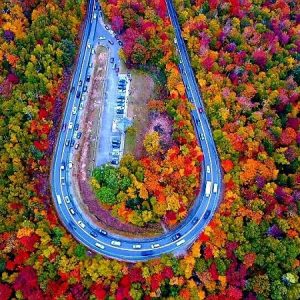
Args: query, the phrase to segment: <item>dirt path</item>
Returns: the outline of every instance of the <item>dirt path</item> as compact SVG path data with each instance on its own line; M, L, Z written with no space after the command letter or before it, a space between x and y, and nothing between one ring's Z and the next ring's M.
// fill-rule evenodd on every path
M109 211L100 204L93 191L89 183L90 173L94 167L95 157L95 149L97 149L97 141L96 137L99 129L105 90L105 81L109 54L107 49L103 47L98 47L94 61L95 67L93 75L91 79L92 87L85 103L84 113L81 119L80 130L83 134L80 142L80 146L73 158L74 164L72 177L74 192L80 206L91 218L93 222L110 231L122 235L138 237L152 236L161 234L161 229L156 226L151 226L142 228L129 224L123 223L112 216Z

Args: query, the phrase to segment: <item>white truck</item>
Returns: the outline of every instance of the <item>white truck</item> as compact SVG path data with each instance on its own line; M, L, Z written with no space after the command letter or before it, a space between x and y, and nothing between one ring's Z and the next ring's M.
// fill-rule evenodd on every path
M216 183L214 183L213 188L213 193L217 193L218 189L218 184Z
M61 196L57 194L56 196L58 204L61 205L62 203Z
M208 197L210 196L212 187L212 182L211 181L207 181L206 183L205 192L205 196Z

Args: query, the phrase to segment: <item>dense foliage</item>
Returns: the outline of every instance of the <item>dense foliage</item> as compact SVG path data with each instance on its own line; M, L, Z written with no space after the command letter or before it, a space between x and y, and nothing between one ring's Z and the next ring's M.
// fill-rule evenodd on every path
M54 137L53 124L57 125L65 95L66 67L72 62L78 25L82 19L83 7L73 0L61 1L0 1L0 161L0 299L6 300L11 298L24 299L184 299L300 299L299 269L299 252L300 207L299 174L299 16L294 13L299 9L297 1L236 1L222 2L215 0L204 2L177 1L181 22L210 118L225 174L224 198L217 214L187 254L182 258L167 256L146 263L126 264L88 253L82 245L77 244L60 224L53 209L48 188L49 158L52 150ZM154 21L167 23L165 4L155 0L131 2L110 0L108 4L116 23L129 22L131 15L143 13L140 2ZM168 87L172 94L166 104L183 101L182 87L174 61L165 66L168 76ZM155 111L165 110L165 105L160 100L149 103ZM131 27L135 30L141 22L135 17ZM148 156L160 165L162 157ZM160 34L166 27L161 25L155 28ZM178 158L178 150L174 154L174 159ZM155 175L162 171L158 168Z

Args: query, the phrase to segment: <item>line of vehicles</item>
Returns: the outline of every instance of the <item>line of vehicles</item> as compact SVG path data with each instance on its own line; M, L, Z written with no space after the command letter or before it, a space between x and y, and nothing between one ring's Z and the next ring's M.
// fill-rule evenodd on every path
M96 239L100 236L108 238L109 236L105 230L93 228L89 223L83 219L80 213L75 207L71 194L63 196L56 193L57 202L59 206L65 203L71 217L68 221L69 227L74 230L83 230L93 238L95 239L93 242L96 247L104 251L106 242ZM116 101L115 112L116 117L123 117L126 110L125 100L126 86L126 80L119 80L118 84L119 94ZM81 79L78 83L79 89L75 95L77 99L80 99L78 106L73 106L70 117L77 114L81 104L85 99L86 95L82 94L87 91L88 82L90 82L90 75L86 75L86 84ZM154 254L156 249L167 245L154 242L145 249L144 243L134 243L130 246L134 250L139 250L141 256L150 256ZM81 136L81 132L79 132L79 124L71 121L69 123L63 125L63 130L69 129L70 130L74 129L74 133L70 139L65 140L65 146L70 147L76 146L74 141L79 140ZM114 153L115 164L119 164L119 157L116 155L120 153L121 142L120 138L113 136L111 140L112 153ZM67 162L61 161L60 172L61 184L62 186L66 184L66 172L68 168L71 169L73 164L72 161ZM178 246L180 246L186 243L185 234L179 232L170 236L170 240ZM208 197L213 193L217 193L218 189L218 184L216 183L212 184L212 181L207 180L205 184L205 196ZM114 247L122 247L122 242L111 236L107 243ZM207 220L213 211L208 208L201 219ZM191 224L196 225L200 221L200 217L197 216L192 219ZM210 175L211 171L210 166L206 166L206 173ZM92 54L94 50L89 43L87 48L91 48ZM205 137L201 132L200 138L205 140ZM71 92L75 91L75 87L72 87ZM92 63L89 63L89 67L92 67ZM197 111L202 112L200 111L200 107Z

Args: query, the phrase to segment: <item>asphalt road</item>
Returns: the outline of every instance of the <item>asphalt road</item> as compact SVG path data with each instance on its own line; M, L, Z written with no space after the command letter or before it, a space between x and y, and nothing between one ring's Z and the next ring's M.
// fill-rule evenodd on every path
M95 45L99 42L95 38L99 30L104 32L103 22L99 10L99 5L95 0L89 2L87 14L86 25L82 39L79 58L72 82L65 110L61 129L56 146L51 169L51 184L54 203L61 221L73 236L80 242L93 251L115 259L130 261L143 261L172 252L176 254L181 253L191 245L212 217L221 196L222 177L219 160L207 117L204 111L204 105L189 60L185 45L181 35L175 11L170 0L166 0L170 17L175 29L178 50L181 58L180 69L184 83L188 90L188 97L198 108L192 112L197 135L204 154L204 160L202 174L201 191L187 217L177 228L158 237L150 239L132 239L103 231L92 222L88 215L85 215L78 205L73 192L70 175L69 163L72 159L74 148L66 145L66 141L72 139L77 133L73 125L79 123L81 114L80 110L73 114L73 106L78 107L81 100L75 95L82 92L86 76L90 71L89 64L92 60L92 52L88 45ZM110 51L114 51L112 45L108 44ZM73 124L72 128L67 127L71 121ZM109 69L109 73L116 71ZM112 75L107 75L109 80ZM107 31L107 37L111 34ZM199 112L199 108L203 110L203 112ZM82 79L83 85L79 84ZM64 163L64 169L61 168Z

